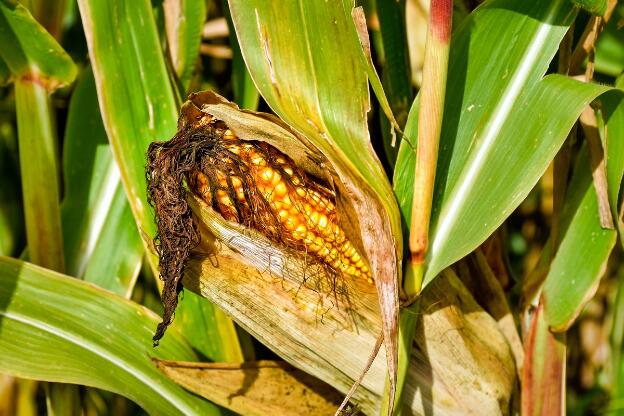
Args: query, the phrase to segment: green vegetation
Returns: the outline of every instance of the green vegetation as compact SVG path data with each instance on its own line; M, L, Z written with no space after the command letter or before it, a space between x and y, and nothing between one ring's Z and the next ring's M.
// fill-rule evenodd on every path
M366 370L346 410L372 414L438 414L468 412L483 414L594 414L622 410L624 397L624 186L624 6L613 0L375 0L353 1L175 0L0 0L0 414L116 415L153 414L331 414ZM229 222L190 192L185 195L203 237L189 257L174 321L156 348L151 341L163 313L154 210L148 201L147 154L151 142L169 140L177 133L179 112L190 93L210 90L185 107L187 121L209 113L242 140L264 141L284 153L325 188L337 207L335 221L370 264L374 285L324 268L306 250L276 242L264 230ZM452 23L451 39L444 31Z

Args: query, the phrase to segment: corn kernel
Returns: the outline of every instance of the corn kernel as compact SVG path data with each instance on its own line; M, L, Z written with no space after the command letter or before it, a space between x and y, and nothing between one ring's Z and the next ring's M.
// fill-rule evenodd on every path
M273 193L274 193L276 197L282 197L286 195L288 191L286 186L284 182L279 182L274 188Z
M293 232L293 237L294 235L295 239L302 239L306 236L307 228L304 226L306 225L298 225Z
M229 129L228 129L224 132L223 137L223 139L228 140L232 140L236 138L236 137L233 132Z
M323 245L319 250L317 254L322 258L326 258L330 252L330 249L325 245Z
M269 167L262 169L262 171L260 173L260 177L263 181L268 182L270 182L273 176L273 169Z
M309 248L314 252L318 252L324 244L324 242L322 238L318 236L316 236L313 243Z
M315 235L313 233L308 231L304 240L304 244L308 245L308 246L312 244L313 243L315 239Z
M292 231L295 229L296 225L294 220L292 217L288 217L283 223L286 229L290 231Z
M326 228L328 223L328 220L326 216L322 214L319 217L318 224L318 228L322 230Z

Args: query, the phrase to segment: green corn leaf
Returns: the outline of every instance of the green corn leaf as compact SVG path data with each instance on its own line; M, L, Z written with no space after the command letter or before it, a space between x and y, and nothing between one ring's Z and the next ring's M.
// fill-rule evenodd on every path
M569 188L569 192L562 217L562 237L544 284L543 293L545 319L553 330L561 331L568 329L588 301L592 298L605 271L609 257L617 239L617 231L601 228L596 191L592 181L591 168L587 150L583 149L579 156ZM624 125L624 95L620 89L601 96L602 112L606 135L606 159L609 202L612 208L617 227L622 230L621 220L617 220L618 198L624 173L624 142L622 132Z
M603 118L606 125L604 144L606 148L606 161L607 179L610 205L612 209L615 222L620 234L620 240L624 245L624 217L622 211L624 207L619 196L622 191L624 172L624 106L622 103L622 94L613 94L607 94L602 98ZM624 73L616 81L616 87L624 91Z
M382 74L382 80L390 105L400 127L404 127L406 122L410 104L413 99L411 80L411 72L409 58L405 17L405 1L387 0L378 0L376 5L380 24L380 34L382 42L384 60ZM399 145L399 137L392 137L390 124L386 117L380 114L384 139L384 149L390 165L394 165L398 151Z
M607 260L616 242L616 230L601 229L596 191L593 185L588 150L584 148L577 161L562 218L561 240L545 281L543 289L544 318L552 330L557 331L567 330L584 306L593 296L598 286L599 280L605 272Z
M603 15L607 8L607 0L572 0L572 3L576 5L593 14L599 15Z
M143 254L143 245L122 186L118 170L112 155L100 114L92 70L88 68L82 76L72 96L66 128L63 157L65 196L62 206L63 241L65 246L66 270L68 274L82 278L123 296L129 296L141 266Z
M79 6L90 52L103 120L128 198L141 233L148 239L155 235L155 227L147 201L144 170L147 147L152 141L169 139L175 133L177 116L176 104L164 61L150 3L143 0L129 4L121 1L103 2L92 0L79 0Z
M186 391L162 374L151 361L151 357L181 360L196 360L197 356L178 331L172 330L157 349L152 349L151 336L159 317L148 310L123 298L84 282L15 259L0 257L0 351L0 372L16 376L56 382L73 383L96 387L118 393L135 401L151 414L167 415L182 414L219 415L221 410L208 402ZM24 352L24 345L28 345L28 354Z
M18 3L8 2L0 2L0 56L8 67L15 82L15 90L21 173L27 238L30 258L38 264L58 270L64 270L59 203L59 191L55 126L52 119L49 92L61 86L72 82L76 74L76 68L73 62L48 32L36 21L25 8Z
M228 23L230 44L233 53L232 60L232 84L234 95L234 101L242 108L252 110L256 110L259 102L259 94L248 71L243 58L231 17L230 11L226 0L222 0L224 12Z
M165 0L163 3L165 30L167 35L169 53L175 74L183 89L183 96L187 93L193 73L197 65L201 34L206 15L206 4L205 0Z
M595 71L612 76L617 76L624 71L624 49L622 46L624 43L624 30L619 26L624 18L624 4L620 3L615 9L612 16L597 40L595 54Z
M560 41L575 16L575 8L566 0L532 3L515 0L497 0L488 2L476 10L455 32L452 40L447 91L438 165L425 284L431 281L441 270L475 249L506 219L530 191L555 155L581 111L595 98L609 90L606 86L580 83L558 75L543 76L557 50ZM394 179L396 193L406 224L410 221L417 122L417 101L414 102L406 128L407 141L402 143Z
M76 66L61 47L54 39L31 15L26 8L16 2L10 2L3 0L0 4L0 54L9 68L15 79L35 82L49 90L53 90L61 86L69 84L73 81L76 75Z

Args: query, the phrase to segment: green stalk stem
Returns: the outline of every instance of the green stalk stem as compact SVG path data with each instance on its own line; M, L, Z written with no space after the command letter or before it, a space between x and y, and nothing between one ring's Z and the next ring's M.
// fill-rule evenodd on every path
M420 102L419 121L412 212L409 243L413 273L407 275L405 289L407 295L413 297L420 292L422 281L422 268L429 243L428 238L439 143L443 114L448 65L452 16L452 0L432 0L426 45L423 73L423 83L420 93Z
M412 211L409 245L411 257L406 269L404 289L408 299L413 299L420 293L423 273L423 265L428 245L428 237L440 135L443 115L450 46L453 0L432 0L431 3L423 72L423 83L420 92L420 102L418 136ZM394 405L394 414L400 415L403 407L402 398L410 363L411 354L419 309L419 302L415 302L401 311L399 327L398 360L396 398ZM382 409L384 415L386 409Z

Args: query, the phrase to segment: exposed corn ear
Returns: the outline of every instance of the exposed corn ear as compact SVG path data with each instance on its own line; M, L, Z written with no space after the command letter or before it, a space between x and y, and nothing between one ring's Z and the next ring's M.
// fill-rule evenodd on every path
M190 122L186 118L180 124L178 133L171 141L151 144L149 151L149 162L147 170L148 188L151 204L155 207L158 230L155 245L160 255L161 277L165 283L162 297L165 308L163 319L154 337L156 343L170 323L176 306L184 267L192 249L200 242L193 214L185 198L185 185L226 219L259 231L274 243L282 245L324 266L330 273L349 275L373 283L372 275L367 261L339 225L334 194L328 186L296 165L292 159L270 144L255 140L240 140L223 122L203 112Z

